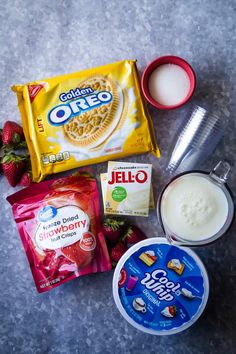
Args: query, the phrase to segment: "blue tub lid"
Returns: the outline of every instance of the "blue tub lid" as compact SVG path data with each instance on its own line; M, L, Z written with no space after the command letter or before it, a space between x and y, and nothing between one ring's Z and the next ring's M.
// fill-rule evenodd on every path
M185 247L174 246L168 243L165 238L156 237L142 241L130 248L123 256L118 263L115 270L113 280L113 294L115 302L119 310L125 319L135 327L147 333L159 335L174 334L184 330L192 325L199 317L203 311L207 302L209 291L209 282L206 270L203 264L195 252Z

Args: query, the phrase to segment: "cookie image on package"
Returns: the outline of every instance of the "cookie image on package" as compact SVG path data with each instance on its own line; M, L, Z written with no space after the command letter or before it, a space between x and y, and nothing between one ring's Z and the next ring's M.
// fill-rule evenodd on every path
M70 119L63 127L66 138L72 143L81 147L93 147L102 143L121 122L121 120L124 115L124 109L123 104L120 100L118 89L114 81L110 78L106 76L96 75L97 76L92 76L78 84L80 89L89 87L96 93L107 91L112 94L112 99L110 102L97 106L90 110L82 113ZM119 106L122 105L121 113L118 118L119 111ZM121 91L122 98L123 100L123 94Z

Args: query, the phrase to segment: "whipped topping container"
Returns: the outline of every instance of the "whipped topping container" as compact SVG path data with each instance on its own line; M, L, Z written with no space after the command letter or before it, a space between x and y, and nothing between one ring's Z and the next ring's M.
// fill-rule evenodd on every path
M147 333L157 335L164 335L175 334L189 328L201 315L206 305L209 293L209 283L207 273L203 264L197 255L191 250L187 248L170 245L165 238L156 237L142 241L130 248L123 256L118 263L115 270L113 280L113 294L116 305L121 314L131 325L140 330ZM127 284L135 277L135 282L131 289Z

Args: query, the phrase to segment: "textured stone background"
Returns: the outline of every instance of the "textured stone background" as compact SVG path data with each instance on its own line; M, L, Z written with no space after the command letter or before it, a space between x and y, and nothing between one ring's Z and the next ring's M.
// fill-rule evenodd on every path
M20 120L15 95L9 89L12 84L19 83L79 70L127 58L137 58L140 72L145 68L146 64L158 56L166 54L180 55L190 62L196 71L198 84L193 101L215 110L225 119L229 119L229 127L224 138L212 157L202 167L208 170L220 159L227 158L234 164L236 149L235 127L236 61L236 4L234 0L182 1L167 0L117 1L31 1L27 0L7 1L1 0L0 5L0 83L1 122L10 119ZM235 224L225 237L213 245L197 250L208 270L211 288L209 302L203 315L193 327L179 335L164 337L148 336L134 329L122 319L115 307L111 293L112 272L88 276L68 283L44 295L37 294L23 249L12 217L10 208L4 198L13 191L2 177L1 183L0 260L0 353L35 354L108 353L163 353L167 354L178 353L234 353L236 346L235 330L236 326L236 253ZM163 171L170 142L188 107L170 112L159 112L150 108L162 154L160 161L151 156L130 157L128 161L148 161L153 163L155 198L168 179ZM136 223L147 230L149 236L161 234L154 211L148 219L139 218ZM228 183L236 195L234 166ZM95 172L106 171L106 163L95 168Z

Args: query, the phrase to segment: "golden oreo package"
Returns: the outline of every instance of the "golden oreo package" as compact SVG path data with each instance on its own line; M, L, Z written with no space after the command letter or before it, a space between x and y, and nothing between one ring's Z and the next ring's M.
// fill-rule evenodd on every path
M23 124L23 128L30 154L32 167L33 181L38 182L50 174L60 172L82 166L122 157L129 155L151 152L159 158L159 150L156 144L152 122L145 108L140 91L135 60L126 60L120 62L57 77L36 81L23 85L16 85L11 88L17 93L19 107Z

